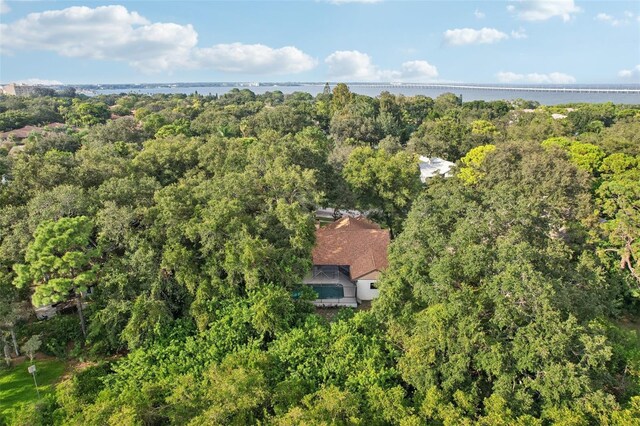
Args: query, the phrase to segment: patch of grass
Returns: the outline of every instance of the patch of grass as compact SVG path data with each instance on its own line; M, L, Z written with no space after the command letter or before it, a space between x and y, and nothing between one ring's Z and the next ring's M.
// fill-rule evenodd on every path
M22 403L28 403L37 401L37 395L34 383L33 376L26 370L31 363L27 361L20 364L7 368L5 367L0 369L0 419L9 417L12 411L19 407ZM36 376L41 397L42 396L53 389L53 385L60 376L64 373L65 367L65 362L55 359L50 360L36 360L34 363L37 369Z

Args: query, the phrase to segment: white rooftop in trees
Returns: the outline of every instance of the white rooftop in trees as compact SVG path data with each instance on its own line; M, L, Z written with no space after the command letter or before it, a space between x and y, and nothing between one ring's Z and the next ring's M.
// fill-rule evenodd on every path
M419 158L420 176L423 183L429 178L439 175L443 175L445 177L452 177L451 169L455 164L446 160L437 157L429 158L424 156L420 156Z

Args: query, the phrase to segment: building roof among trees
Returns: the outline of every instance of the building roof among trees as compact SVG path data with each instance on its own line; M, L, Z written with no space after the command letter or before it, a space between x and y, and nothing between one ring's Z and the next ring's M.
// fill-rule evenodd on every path
M35 131L38 132L42 131L42 128L35 126L28 125L21 128L1 133L0 134L0 139L7 139L12 136L17 139L23 139L29 136L30 133Z
M455 164L453 163L438 157L430 158L424 156L420 156L419 160L420 160L419 164L422 183L428 178L439 175L443 175L447 177L451 176L450 170Z
M316 245L312 253L314 265L349 265L351 278L353 280L375 271L380 271L387 267L388 263L387 256L387 251L390 240L389 230L381 230L380 226L362 217L343 217L342 219L320 228L316 232Z

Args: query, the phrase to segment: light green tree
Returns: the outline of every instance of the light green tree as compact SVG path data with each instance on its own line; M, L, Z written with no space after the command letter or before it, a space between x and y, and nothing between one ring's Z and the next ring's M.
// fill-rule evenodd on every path
M42 345L42 341L40 335L34 335L26 341L22 347L23 352L28 356L32 363L35 355Z
M470 185L476 184L483 174L481 168L488 154L496 150L495 145L482 145L472 149L461 159L462 167L461 166L457 175L465 184Z

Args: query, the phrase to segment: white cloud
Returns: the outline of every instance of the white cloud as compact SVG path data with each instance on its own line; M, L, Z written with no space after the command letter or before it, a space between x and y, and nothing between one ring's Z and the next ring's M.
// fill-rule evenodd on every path
M563 21L567 22L577 13L582 10L575 4L574 0L512 0L512 4L508 5L507 9L519 19L527 21L543 21L555 17L561 17Z
M524 39L528 37L525 30L522 28L517 29L519 30L515 30L511 31L511 38L516 39Z
M401 66L400 79L404 81L426 81L435 79L438 75L437 68L426 61L420 60L404 62Z
M637 65L631 69L625 69L621 70L618 74L618 76L627 79L640 79L640 64Z
M198 48L198 34L192 26L173 23L153 23L136 12L130 12L124 6L76 7L29 14L24 18L9 24L0 24L0 51L7 53L20 50L52 51L62 56L108 60L123 61L140 70L147 72L169 71L179 68L211 68L219 71L264 74L298 73L315 67L315 60L296 48L289 46L276 49L258 44L221 44L205 48Z
M613 20L613 18L612 16L605 13L599 13L595 18L595 19L600 21L609 22Z
M335 51L324 60L328 67L329 76L337 80L350 81L411 81L420 82L431 81L438 76L437 68L426 61L420 60L408 61L403 63L399 70L383 70L378 68L373 62L369 55L355 50L351 51Z
M615 27L628 24L630 23L630 19L634 17L633 13L626 11L624 14L624 18L618 19L611 15L604 13L598 13L594 19L602 22L607 23Z
M210 68L225 72L256 74L290 74L308 71L316 66L317 61L297 48L288 46L276 49L260 44L250 44L234 43L230 44L219 44L209 48L200 48L195 50L193 57L197 67Z
M485 18L486 14L483 12L477 9L476 9L474 13L474 15L477 19L481 19Z
M14 83L18 84L35 85L54 86L58 85L62 85L63 83L57 80L51 80L35 78L29 78L27 79L26 79L14 81Z
M335 51L326 58L325 62L328 66L330 76L340 79L361 80L361 81L374 80L378 80L378 71L372 62L371 57L363 52L355 51Z
M4 14L9 12L11 9L7 3L6 0L0 0L0 14Z
M456 46L471 44L491 44L509 38L507 34L494 28L485 28L478 30L467 28L448 30L444 32L444 39L446 44Z
M180 25L172 23L152 23L135 12L129 12L124 6L105 6L93 8L76 6L61 10L55 10L29 14L24 18L10 24L0 24L0 32L2 36L3 50L46 50L55 52L63 56L126 61L134 67L145 70L167 70L188 63L191 50L197 43L197 34L191 25Z
M496 76L499 82L504 83L516 83L520 82L524 83L545 84L566 84L575 83L576 79L570 75L558 72L554 72L546 74L535 73L521 74L510 72L499 72Z

